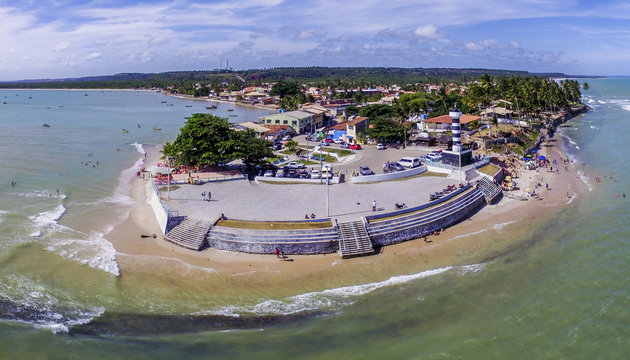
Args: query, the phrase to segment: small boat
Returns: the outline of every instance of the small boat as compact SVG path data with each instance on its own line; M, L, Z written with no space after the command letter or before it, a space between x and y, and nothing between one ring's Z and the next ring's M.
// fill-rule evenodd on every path
M156 126L152 128L154 129L152 130L156 131L160 131L162 129Z
M239 116L236 114L232 114L234 115L229 115L229 117L235 117Z
M123 133L129 133L129 131L128 130L123 128L122 130L121 128L121 133L125 134Z
M192 105L185 105L185 107L192 107Z
M230 112L235 110L234 109L229 109L226 111Z
M47 128L51 126L50 125L46 123L45 122L42 126Z
M167 101L161 101L161 103L167 103Z
M140 124L136 124L137 128L141 128L141 125Z
M88 96L90 95L86 93L85 95L84 93L84 96Z
M204 107L207 109L217 109L217 105L211 105L209 106Z
M167 104L167 106L173 106L173 104Z
M5 102L4 100L3 104L7 104L6 100Z

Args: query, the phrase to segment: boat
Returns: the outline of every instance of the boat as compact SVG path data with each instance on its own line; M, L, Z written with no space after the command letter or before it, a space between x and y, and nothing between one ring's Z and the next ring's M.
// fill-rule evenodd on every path
M185 107L192 107L192 105L185 105Z
M234 115L229 115L229 117L235 117L239 116L236 114L232 114Z
M47 128L51 126L50 125L46 123L45 122L42 126Z
M209 106L204 107L207 109L217 109L217 105L211 105Z
M123 133L129 133L129 131L128 130L123 128L122 130L121 128L121 133L125 134Z
M167 104L167 106L173 106L173 104Z
M137 128L141 128L141 125L140 124L136 124Z
M229 109L226 111L230 112L235 110L234 109Z
M162 129L156 126L152 128L154 129L152 130L156 131L160 131Z
M88 96L90 95L86 93L85 95L84 93L84 96Z
M161 103L167 103L167 101L161 101Z

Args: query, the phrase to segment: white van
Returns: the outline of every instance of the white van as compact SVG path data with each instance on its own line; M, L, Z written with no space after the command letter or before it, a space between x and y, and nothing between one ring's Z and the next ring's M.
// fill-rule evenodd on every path
M410 157L403 157L398 161L400 165L401 165L408 168L414 168L420 166L420 161L418 158Z

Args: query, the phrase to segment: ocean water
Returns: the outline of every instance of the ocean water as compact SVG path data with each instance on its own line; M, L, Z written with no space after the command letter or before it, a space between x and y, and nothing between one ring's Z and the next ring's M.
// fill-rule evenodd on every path
M189 113L205 110L203 103L174 99L150 92L114 92L0 91L0 99L8 102L0 107L0 324L0 358L265 358L432 359L456 358L619 359L630 353L630 266L629 187L626 147L630 124L630 78L588 79L591 88L584 96L593 111L569 121L555 136L563 148L578 165L591 190L568 204L560 213L519 231L509 231L521 222L502 224L486 232L451 240L471 241L476 237L496 236L497 246L469 256L463 254L456 263L419 271L414 265L376 281L366 281L359 275L354 283L336 287L304 284L290 296L262 297L253 289L241 289L233 296L214 296L211 284L195 281L181 286L158 274L120 273L114 250L103 235L126 215L132 205L127 189L119 180L122 172L133 172L145 146L173 139ZM239 121L252 120L265 113L256 110L237 109ZM217 112L225 111L229 105L220 104Z

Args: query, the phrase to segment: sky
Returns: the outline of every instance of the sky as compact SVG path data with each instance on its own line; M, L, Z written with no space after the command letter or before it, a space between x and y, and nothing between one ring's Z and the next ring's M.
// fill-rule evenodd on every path
M587 1L524 0L520 1L492 0L336 0L226 0L208 1L180 0L143 2L118 0L77 1L69 0L40 0L12 1L0 0L0 80L59 78L138 72L144 73L186 70L209 70L229 66L235 70L290 66L365 66L478 68L524 70L532 72L560 72L576 75L630 75L630 2L613 0Z

